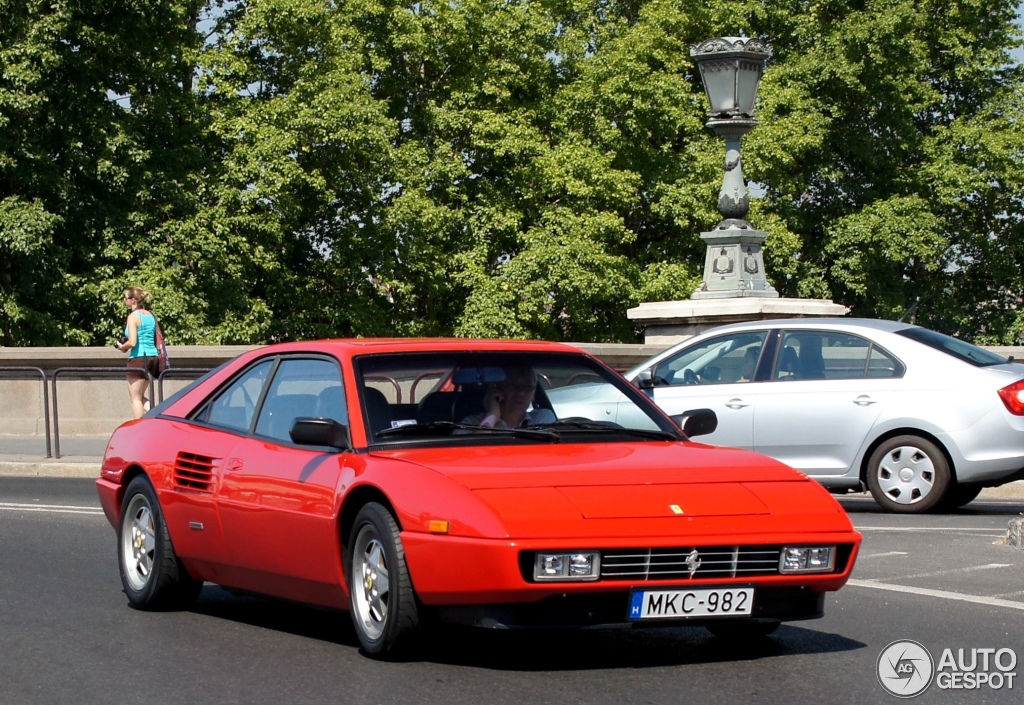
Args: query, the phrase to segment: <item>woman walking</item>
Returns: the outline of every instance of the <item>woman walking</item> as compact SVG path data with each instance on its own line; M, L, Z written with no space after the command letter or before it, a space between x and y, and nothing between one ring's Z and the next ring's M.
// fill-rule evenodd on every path
M159 374L159 354L156 344L156 319L144 306L150 294L139 287L130 287L124 293L124 302L131 310L127 317L123 341L115 347L122 352L127 352L129 356L127 378L133 418L140 418L150 407L150 400L145 396L150 383L146 371L154 378Z

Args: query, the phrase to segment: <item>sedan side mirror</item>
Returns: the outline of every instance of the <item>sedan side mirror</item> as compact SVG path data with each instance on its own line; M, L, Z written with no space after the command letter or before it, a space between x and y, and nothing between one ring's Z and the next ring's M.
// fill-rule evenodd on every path
M700 409L690 410L671 417L689 438L713 433L717 428L718 421L716 414L712 409Z
M640 389L649 389L654 388L655 384L653 371L650 367L639 372L633 380L633 384Z
M333 419L327 418L300 417L295 420L289 434L293 442L299 445L326 446L340 450L348 450L352 447L349 442L347 426L341 424Z

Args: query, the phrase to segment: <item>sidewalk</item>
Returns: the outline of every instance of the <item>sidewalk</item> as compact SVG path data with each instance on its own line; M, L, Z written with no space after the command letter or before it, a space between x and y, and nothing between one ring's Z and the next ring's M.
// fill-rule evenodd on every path
M0 477L71 477L98 478L103 455L109 436L69 436L60 438L60 458L46 457L46 442L43 436L32 437L0 435Z
M73 436L60 438L60 458L46 458L45 440L42 436L31 437L0 435L0 477L75 477L94 478L99 476L102 459L109 436ZM1024 499L1024 479L998 487L984 489L978 499ZM843 495L849 497L870 496L867 492Z

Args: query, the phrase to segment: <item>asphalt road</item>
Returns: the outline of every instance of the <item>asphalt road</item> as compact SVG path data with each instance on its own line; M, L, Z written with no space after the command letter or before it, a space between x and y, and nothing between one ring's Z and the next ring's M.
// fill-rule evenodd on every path
M1008 521L1024 512L1024 499L979 501L954 514L913 517L882 514L869 499L841 499L866 539L851 583L828 598L824 619L785 625L770 639L732 648L699 628L526 633L445 630L435 635L414 661L379 663L361 655L347 615L255 597L236 597L208 584L195 610L175 613L145 613L128 608L118 577L114 533L100 511L90 479L0 478L0 704L273 703L437 704L632 703L889 703L900 701L881 687L875 672L880 655L894 641L913 640L926 647L937 662L944 650L1013 650L1016 661L1011 672L1024 675L1024 549L1003 543ZM945 690L933 683L914 703L1020 703L1024 680L1009 687Z

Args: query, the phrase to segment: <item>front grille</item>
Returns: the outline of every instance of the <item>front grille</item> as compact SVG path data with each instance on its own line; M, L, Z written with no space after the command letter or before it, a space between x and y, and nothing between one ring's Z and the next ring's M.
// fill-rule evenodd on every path
M753 577L779 574L781 546L716 546L712 547L687 547L601 550L601 579L638 581L676 579L691 579Z

